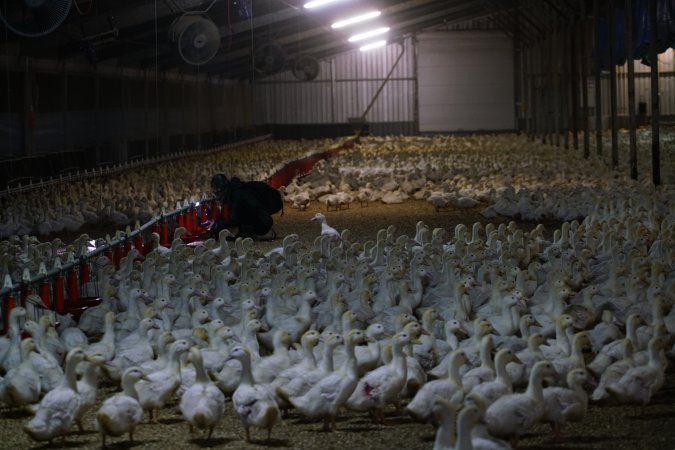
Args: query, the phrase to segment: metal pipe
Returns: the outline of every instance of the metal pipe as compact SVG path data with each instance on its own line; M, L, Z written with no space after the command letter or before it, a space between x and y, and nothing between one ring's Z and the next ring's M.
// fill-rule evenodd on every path
M371 100L369 104L366 109L362 115L362 119L365 120L367 115L377 99L382 91L384 87L390 78L399 62L403 56L405 52L405 48L403 44L399 43L401 50L396 60L390 69L385 79L380 86Z
M633 30L632 0L625 0L625 20L626 34L625 38L627 53L627 83L628 99L629 139L629 156L630 174L631 178L637 180L638 176L637 167L636 132L635 111L635 84L634 63Z
M579 147L578 131L579 109L579 79L577 55L577 50L575 36L578 26L575 20L569 30L569 44L570 48L569 55L570 74L571 104L571 126L573 142L573 149L578 151Z
M583 153L585 159L588 159L590 155L590 138L588 126L589 111L588 98L588 44L587 46L588 22L586 16L586 2L581 0L582 6L582 13L581 26L582 28L580 44L581 57L581 61L582 99L582 124L584 148Z
M652 139L652 180L654 185L657 186L661 184L660 175L660 146L659 142L660 134L659 123L660 117L659 84L658 57L655 44L658 40L657 31L657 13L656 0L648 1L649 7L649 16L650 36L649 55L651 74L651 117Z
M619 163L618 158L618 134L617 111L617 91L615 55L614 47L615 39L615 17L614 0L610 0L608 6L609 10L607 14L607 19L609 22L609 55L610 77L610 113L611 135L611 148L612 166L616 169Z
M601 73L599 40L599 29L597 23L599 16L599 0L594 0L593 5L593 16L594 38L595 55L594 62L595 84L595 125L596 147L596 152L599 157L601 157L603 153L602 126L602 112L601 103L602 99L601 92Z

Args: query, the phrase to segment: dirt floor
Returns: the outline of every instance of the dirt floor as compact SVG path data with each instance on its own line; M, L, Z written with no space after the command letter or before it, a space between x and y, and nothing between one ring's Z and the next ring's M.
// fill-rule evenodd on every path
M125 437L108 440L108 449L188 449L211 448L234 449L274 448L311 449L368 449L372 450L397 448L403 450L432 449L435 430L429 425L417 424L408 417L393 410L387 412L385 425L373 424L367 414L346 413L339 419L337 433L322 432L320 423L309 422L292 412L274 428L271 440L267 440L265 432L258 430L253 431L253 443L246 444L243 429L228 399L225 419L216 429L210 442L198 435L191 435L175 403L162 410L158 424L143 423L136 430L133 442L128 442ZM675 372L671 366L664 386L643 411L639 407L610 404L591 404L583 422L568 424L559 439L553 439L548 426L537 426L521 440L518 448L522 450L588 449L675 450ZM414 235L416 222L422 220L432 228L444 226L451 234L458 223L472 224L482 218L479 213L481 208L435 212L432 206L422 201L410 201L400 205L371 204L367 208L354 205L349 209L326 212L323 205L314 204L306 211L297 211L288 207L283 216L275 216L276 241L255 243L256 248L264 252L281 244L281 238L290 233L298 233L309 246L319 232L319 224L308 220L318 211L324 212L330 224L339 230L349 228L359 241L374 240L378 230L393 224L397 226L397 234ZM0 449L31 449L52 448L87 449L100 448L100 436L93 431L93 421L87 422L87 430L83 433L74 432L64 443L57 441L51 446L31 441L21 428L31 417L27 413L0 409ZM93 238L110 231L104 227L92 227L86 230ZM101 400L115 390L113 386L103 386L99 394ZM552 234L558 223L546 223L547 232ZM534 224L520 224L523 229L531 228ZM61 238L68 242L69 236L63 234Z

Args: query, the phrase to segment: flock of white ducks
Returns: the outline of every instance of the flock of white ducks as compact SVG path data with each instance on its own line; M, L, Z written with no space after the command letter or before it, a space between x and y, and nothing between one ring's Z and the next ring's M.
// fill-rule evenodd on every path
M647 404L663 385L675 327L674 215L672 191L623 180L593 178L587 169L555 167L546 172L552 181L567 176L566 196L577 194L591 202L580 220L568 220L548 238L542 225L526 232L515 224L458 226L454 230L432 229L420 221L413 236L398 234L395 226L380 230L375 241L360 242L353 237L358 230L331 231L324 214L313 217L322 224L311 247L305 249L296 235L284 239L281 247L262 255L248 239L208 241L191 248L179 239L140 258L133 251L116 270L104 256L96 261L103 303L87 310L79 325L67 316L31 317L22 306L11 310L8 334L0 340L0 400L9 408L27 408L33 416L23 430L38 442L71 434L74 425L97 428L103 439L132 434L145 415L155 422L162 407L177 399L184 421L211 437L230 402L241 419L247 441L256 427L266 430L269 437L287 409L323 422L326 429L336 430L336 418L346 410L370 413L375 421L384 423L387 410L407 411L414 420L436 424L435 449L507 448L539 421L550 423L555 434L563 433L565 422L583 420L589 400ZM53 247L18 239L27 270L58 260ZM87 419L100 379L122 388ZM486 158L488 167L473 167L484 175L509 173L506 160ZM441 179L453 165L429 161L419 170ZM506 142L500 137L481 141L497 148ZM533 164L550 160L542 151L529 161ZM453 139L429 140L438 147ZM554 195L539 187L542 200ZM66 250L71 258L77 243ZM405 166L402 154L394 159Z

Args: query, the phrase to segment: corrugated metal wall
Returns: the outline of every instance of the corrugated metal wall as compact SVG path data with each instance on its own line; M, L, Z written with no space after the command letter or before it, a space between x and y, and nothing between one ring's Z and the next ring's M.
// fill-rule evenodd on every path
M660 113L664 116L675 116L675 52L672 48L658 55L658 59L660 102ZM638 103L642 102L646 103L647 115L651 115L651 90L650 67L643 64L639 61L634 61L636 102ZM627 65L625 64L617 69L617 92L618 96L617 111L618 115L628 115ZM604 111L609 111L609 98L607 98L603 105ZM609 85L609 79L605 81ZM636 103L635 107L637 110L638 106Z
M256 124L344 124L351 118L362 116L403 50L403 55L366 116L372 134L408 134L414 131L415 113L414 98L415 94L414 51L412 39L407 38L402 45L392 44L367 52L355 51L340 55L330 60L320 60L320 74L315 80L307 82L297 81L289 70L256 82L254 86Z

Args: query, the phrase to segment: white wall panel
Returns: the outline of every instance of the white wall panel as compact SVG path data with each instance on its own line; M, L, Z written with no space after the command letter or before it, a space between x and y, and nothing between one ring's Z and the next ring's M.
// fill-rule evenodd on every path
M308 82L297 81L289 70L257 81L254 85L256 124L291 124L346 123L349 118L361 116L386 78L401 52L401 45L391 44L382 48L367 52L354 51L337 56L332 60L320 60L320 74L315 80ZM406 39L403 45L404 53L368 114L366 119L372 123L395 122L412 122L414 118L414 47L411 39Z
M511 129L515 128L512 43L504 33L489 31L459 31L445 32L439 31L419 35L418 54L419 115L421 132L443 132Z

